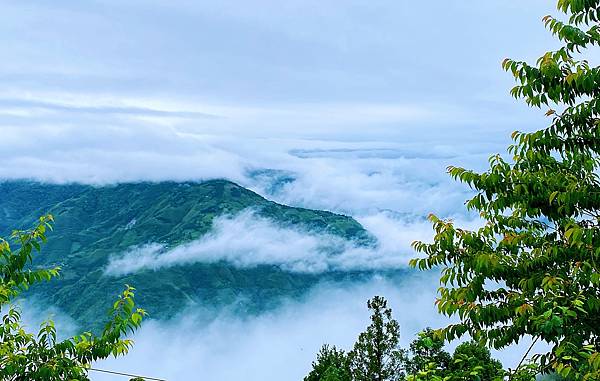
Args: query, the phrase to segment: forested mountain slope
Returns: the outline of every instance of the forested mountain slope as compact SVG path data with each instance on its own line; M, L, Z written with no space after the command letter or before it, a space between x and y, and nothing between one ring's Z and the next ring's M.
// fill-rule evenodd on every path
M250 208L258 215L274 221L283 226L337 236L364 246L375 245L374 239L352 218L328 212L289 207L272 202L240 186L226 180L215 180L199 183L135 183L98 187L83 185L53 185L21 181L0 182L0 236L7 237L11 228L27 228L37 217L45 213L53 213L56 222L36 266L59 265L62 269L60 279L35 288L31 294L59 307L83 324L96 324L108 306L126 283L137 287L139 304L154 318L169 318L187 306L220 307L239 309L246 313L258 312L276 305L284 297L301 296L310 287L323 280L355 279L369 274L362 272L348 272L332 271L324 273L291 272L274 265L260 265L248 267L237 267L225 261L195 263L156 269L144 269L125 275L106 275L106 268L111 258L132 248L151 243L158 243L167 247L173 247L196 240L211 230L214 218L225 215L234 215Z

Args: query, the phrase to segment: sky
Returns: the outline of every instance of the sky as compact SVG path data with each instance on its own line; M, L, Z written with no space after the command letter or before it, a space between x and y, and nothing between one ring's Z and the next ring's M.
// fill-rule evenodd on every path
M444 170L450 164L482 169L490 153L505 152L511 131L536 129L544 124L543 112L531 110L507 95L513 80L499 68L503 58L533 59L555 44L539 20L554 9L549 1L457 1L437 2L379 1L126 1L7 1L2 2L0 16L0 159L0 178L31 178L54 182L105 183L146 180L199 180L225 177L283 203L361 215L383 210L421 215L433 212L449 215L461 213L466 190L450 181ZM273 193L272 176L251 176L264 168L293 176L296 180Z
M444 171L449 164L484 170L490 154L505 153L512 130L532 130L544 126L543 110L531 110L507 94L514 81L499 65L505 57L532 61L557 45L540 21L545 14L556 13L553 1L491 0L408 1L404 0L167 1L117 0L80 1L4 0L0 10L0 179L28 178L52 182L81 182L95 184L135 181L230 179L280 203L348 214L356 218L383 243L372 262L356 254L356 248L346 247L342 263L319 256L319 246L337 244L330 238L286 230L247 214L220 219L210 237L158 257L152 245L134 255L143 260L127 262L129 270L201 260L197 253L216 253L214 260L226 259L239 266L270 262L295 271L319 271L328 267L396 266L411 256L410 241L432 236L424 217L431 212L472 227L479 221L463 209L470 190L452 181ZM324 291L303 303L251 322L235 321L198 330L215 339L230 331L250 329L247 344L255 337L276 337L280 331L262 332L263 327L281 327L291 310L306 311L320 303ZM336 339L349 344L367 315L362 306L342 313L343 306L331 310L330 318L342 322ZM281 354L303 345L309 336L312 354L324 330L309 331L308 313L301 315L289 339L280 343ZM361 306L367 294L378 289L399 297L395 305L405 305L406 288L368 284L358 292L339 291L351 306ZM151 325L138 340L149 348L163 339L167 328ZM438 322L433 306L412 311L424 321ZM278 377L296 380L308 367L306 355L298 368ZM258 240L237 245L230 238L249 231ZM243 250L257 251L256 262L244 263ZM290 255L282 259L276 251L294 241ZM212 379L236 379L211 368ZM241 349L218 358L241 358L247 353ZM435 292L436 282L426 281L423 285Z

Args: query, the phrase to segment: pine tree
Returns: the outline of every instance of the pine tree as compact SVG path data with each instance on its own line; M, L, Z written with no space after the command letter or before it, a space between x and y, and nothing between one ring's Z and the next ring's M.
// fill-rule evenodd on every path
M399 346L400 330L398 322L392 318L392 311L387 305L387 301L382 297L376 296L367 302L367 306L372 313L371 318L371 323L364 332L360 334L358 339L349 355L351 376L353 381L373 381L402 380L404 376L402 369L402 363L405 353Z

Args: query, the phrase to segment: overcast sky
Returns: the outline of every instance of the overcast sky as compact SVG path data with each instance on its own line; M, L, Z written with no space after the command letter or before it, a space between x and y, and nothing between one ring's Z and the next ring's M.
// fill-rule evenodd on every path
M492 123L507 118L506 110L519 111L506 95L511 82L509 76L501 72L499 64L504 57L534 58L553 44L539 19L553 9L552 2L539 0L415 2L401 1L166 1L59 1L4 1L0 15L0 37L3 125L16 125L27 114L42 110L52 114L65 114L55 118L63 124L76 123L73 112L127 116L167 117L169 110L173 118L196 119L187 126L202 133L204 125L216 125L202 120L215 118L234 119L236 128L246 131L264 123L275 129L269 118L286 116L285 111L324 117L320 120L311 120L312 128L326 131L333 114L359 124L364 128L385 126L393 135L401 125L415 121L442 124L481 121ZM276 125L276 136L291 134L287 125ZM244 123L243 116L253 117Z
M240 1L5 1L0 5L0 178L30 177L50 181L79 181L93 183L143 180L229 178L282 202L353 213L363 212L366 207L404 212L415 205L416 194L421 199L419 213L428 213L440 205L438 196L450 197L452 206L464 196L448 181L443 169L450 163L482 168L489 154L504 152L511 130L539 128L544 121L541 112L528 109L507 95L513 81L499 66L505 56L532 60L555 44L541 23L541 16L555 11L552 1L533 0L447 1ZM249 178L249 171L266 168L287 171L298 180L272 196L267 178ZM434 199L423 198L425 188ZM452 214L452 207L439 211Z

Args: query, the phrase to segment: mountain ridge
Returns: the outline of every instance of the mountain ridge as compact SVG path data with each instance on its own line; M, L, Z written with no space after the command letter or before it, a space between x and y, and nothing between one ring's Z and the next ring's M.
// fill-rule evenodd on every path
M32 291L32 296L39 296L62 309L83 325L95 323L124 284L130 284L137 287L140 305L148 310L155 318L168 318L175 315L187 305L228 306L234 305L245 312L259 312L276 305L283 297L299 297L319 282L358 279L367 273L357 271L331 271L325 274L297 273L286 271L275 265L257 265L251 268L237 268L224 260L211 263L196 263L156 270L145 270L132 274L108 277L103 272L111 256L143 244L159 243L174 247L193 241L210 232L214 218L226 215L232 215L251 208L260 216L274 221L284 227L298 228L310 232L334 235L363 246L375 245L376 241L360 224L350 217L328 212L285 206L267 199L228 180L212 180L203 182L157 182L125 183L107 186L94 186L78 184L57 185L22 181L0 182L0 236L7 236L9 228L27 228L40 214L51 213L55 216L55 229L48 237L48 242L34 262L35 266L58 265L62 267L60 279L44 285Z

